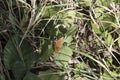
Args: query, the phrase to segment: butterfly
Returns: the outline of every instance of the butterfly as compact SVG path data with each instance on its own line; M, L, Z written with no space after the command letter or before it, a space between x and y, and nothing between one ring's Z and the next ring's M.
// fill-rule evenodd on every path
M64 38L63 37L59 38L55 43L54 48L55 53L59 53L60 50L63 46Z

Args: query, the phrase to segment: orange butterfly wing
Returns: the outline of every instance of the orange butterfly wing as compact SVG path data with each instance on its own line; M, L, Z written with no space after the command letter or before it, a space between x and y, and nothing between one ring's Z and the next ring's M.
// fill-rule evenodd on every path
M54 49L56 53L58 53L62 47L63 45L63 41L64 41L63 37L62 37L58 39L55 44Z

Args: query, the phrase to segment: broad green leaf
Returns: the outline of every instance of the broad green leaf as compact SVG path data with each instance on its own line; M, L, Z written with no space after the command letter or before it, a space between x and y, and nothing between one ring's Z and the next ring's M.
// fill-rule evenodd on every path
M20 44L17 42L20 42L20 39L17 37L13 37L9 40L8 41L4 49L4 62L7 69L11 69L12 65L14 64L16 60L21 61L21 59L19 55L17 50L18 46L16 46Z
M103 13L104 9L102 8L96 8L94 9L95 13L95 18L103 19L103 15L104 11Z
M108 34L108 31L105 31L103 34L104 37L106 38Z
M36 55L32 53L34 52L32 48L32 47L29 42L28 42L25 40L23 41L20 47L19 46L21 39L18 35L14 35L16 36L13 36L10 38L5 46L4 51L4 60L5 66L8 70L12 70L13 73L16 80L21 80L27 71L30 69L33 62L34 61L35 61L37 57L36 56Z
M67 17L68 18L65 18L64 23L66 26L70 26L68 25L71 24L75 21L71 18Z
M31 68L32 63L36 60L37 60L37 59L39 55L40 54L34 54L34 52L33 48L30 44L30 43L24 40L20 48L23 56L23 61L25 62L26 68L29 68L27 69Z
M94 30L96 34L101 34L102 33L98 27L92 22L91 23L92 29Z
M65 38L64 41L65 42L69 44L70 42L71 44L72 39L73 41L72 36L69 36Z
M115 80L105 71L104 70L103 79L106 80Z
M95 39L96 42L98 46L101 46L101 44L99 40L97 39Z
M86 69L87 67L87 66L84 62L81 62L75 66L78 68L81 69Z
M110 58L107 58L107 60L111 65L113 61L112 57L108 57Z
M118 26L116 24L116 19L113 15L105 14L104 13L103 18L100 22L101 24L104 29L104 30L111 31Z
M113 72L112 70L112 75L116 78L120 79L120 71L119 73L120 69L120 67L118 70L117 67L115 72L115 69Z
M65 36L67 37L72 35L76 32L77 28L77 25L73 25L75 26L71 26L67 31Z
M25 64L21 63L23 62L17 61L12 65L12 71L14 75L15 79L16 80L21 80L24 76L26 72L26 69Z
M41 79L36 75L30 72L27 72L27 73L23 80L44 80L42 79Z
M57 13L60 9L60 7L52 6L46 6L43 11L42 13L42 17L52 17L52 16L57 14Z
M107 1L105 0L96 0L96 4L99 5L108 6L111 2L112 0Z
M105 39L105 43L106 41L107 45L111 45L113 43L113 39L111 34L108 34L106 38Z
M76 11L72 10L68 10L70 11L66 11L63 16L63 17L65 20L64 19L63 24L69 27L69 25L74 23L74 19L76 15Z
M61 49L60 53L54 55L55 61L55 63L59 66L67 66L68 64L68 62L71 58L73 53L71 48L70 48L66 46L65 46Z
M104 15L103 20L104 21L105 21L109 23L116 23L116 19L115 16L108 14L104 14L103 17Z
M110 28L114 27L117 27L117 24L111 21L106 21L102 20L101 22L104 26L108 27L112 27ZM109 25L110 26L108 26L108 25ZM108 30L109 30L109 29L108 28Z
M76 12L73 10L69 10L71 11L67 11L66 14L67 17L74 19L76 15Z
M32 46L29 44L30 43L25 40L23 41L20 47L19 48L19 44L21 40L21 38L17 35L16 35L10 38L5 46L4 51L4 62L7 69L11 69L16 62L17 61L23 62L22 63L24 66L25 64L25 67L29 69L31 65L36 58L36 55L32 53L34 52Z
M45 41L42 47L42 50L40 58L41 61L47 61L52 54L53 53L53 49L50 41L49 40L45 40Z

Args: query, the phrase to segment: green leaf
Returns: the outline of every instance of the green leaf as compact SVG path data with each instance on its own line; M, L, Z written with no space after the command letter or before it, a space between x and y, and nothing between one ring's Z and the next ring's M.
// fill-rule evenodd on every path
M20 43L17 43L21 41L20 40L19 38L14 36L15 37L13 37L9 40L8 41L5 47L4 52L4 62L7 69L11 69L12 65L17 61L15 60L21 61L20 57L17 50L18 46L16 46Z
M26 68L30 68L31 65L36 58L35 56L37 55L33 54L33 51L34 53L32 46L29 44L30 43L25 40L23 41L20 47L19 48L19 44L21 40L21 39L18 35L14 35L16 36L11 37L8 41L4 49L4 62L7 69L12 69L10 68L14 65L12 64L15 64L16 61L19 61L23 63L26 67Z
M20 47L19 46L21 39L18 35L14 35L16 36L12 36L8 41L4 49L4 61L5 65L8 70L12 70L13 73L16 80L21 80L27 71L30 69L33 62L34 61L35 61L37 57L36 56L36 55L32 53L34 52L31 45L25 40L23 41Z
M71 43L72 39L73 41L72 36L69 36L65 38L64 41L65 42L67 43Z
M76 11L72 10L70 10L66 12L66 16L70 18L74 19L76 15Z
M101 44L99 40L97 39L95 39L96 42L98 46L101 46Z
M111 34L108 34L106 38L105 39L105 43L106 41L107 45L111 45L113 43L113 39Z
M71 26L67 31L65 36L67 37L72 35L76 32L77 26L78 25L73 25L75 26Z
M96 23L91 22L92 29L94 30L96 34L102 34L102 33L99 28L94 24Z
M12 69L12 71L16 80L22 80L22 79L24 76L26 72L26 70L25 66L22 62L18 61L17 61L13 64Z
M37 60L37 59L39 55L38 54L34 54L34 52L33 48L30 44L30 43L24 40L20 48L23 56L23 59L25 63L27 69L31 68L32 63L36 60Z
M95 18L103 19L103 17L104 9L102 8L98 8L98 7L94 9L95 13Z
M54 56L55 60L55 63L59 66L64 66L68 65L68 61L70 60L73 53L71 48L70 48L66 46L64 46L61 50L59 54L55 54Z
M105 0L96 0L96 5L100 5L107 6L111 3L112 0L107 1Z
M71 18L67 17L66 19L65 17L64 23L67 27L68 25L73 23L75 21Z
M105 14L104 13L103 18L100 22L104 30L111 31L115 28L117 27L116 20L116 19L113 15Z
M28 72L24 78L23 80L43 80L41 79L36 75L30 72Z
M71 23L72 25L74 23L74 19L76 15L76 11L72 10L67 10L69 11L65 11L63 17L61 18L64 18L63 24L69 27Z
M103 79L106 80L115 80L105 71L104 70Z
M42 46L42 50L40 58L41 61L47 61L52 54L53 52L53 50L50 40L45 40L44 44Z
M81 62L75 66L78 68L81 69L86 69L87 67L87 66L84 62Z
M60 7L54 6L46 6L43 11L42 13L42 17L51 17L56 14L57 14L57 13L60 9Z

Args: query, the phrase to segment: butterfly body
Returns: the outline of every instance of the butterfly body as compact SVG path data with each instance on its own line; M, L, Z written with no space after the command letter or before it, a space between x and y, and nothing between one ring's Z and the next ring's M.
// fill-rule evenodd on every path
M63 45L64 40L62 36L61 38L60 38L55 42L54 49L55 53L59 53L60 49L64 46Z

